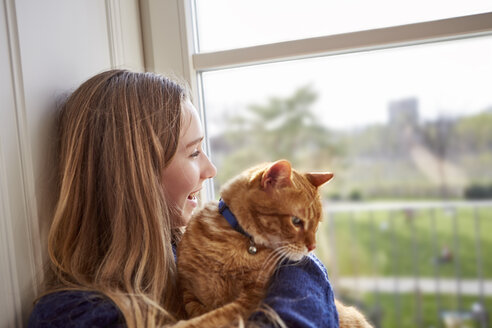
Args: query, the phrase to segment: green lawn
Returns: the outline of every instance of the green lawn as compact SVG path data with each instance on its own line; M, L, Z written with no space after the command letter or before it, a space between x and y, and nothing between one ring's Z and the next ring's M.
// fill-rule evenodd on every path
M492 257L488 256L492 250L492 208L481 208L478 212L478 236L476 232L476 222L472 208L461 208L455 213L439 209L433 211L428 209L416 211L412 215L400 210L392 212L378 211L372 213L372 218L370 212L346 213L336 213L331 221L328 214L319 230L317 254L328 268L335 266L341 276L370 275L393 276L411 276L415 275L433 277L437 274L441 277L449 277L478 278L477 261L477 240L481 251L482 273L485 278L492 278ZM439 255L446 246L452 254L452 261L438 261ZM337 258L331 257L331 251L334 246Z
M477 258L477 241L481 251L482 274L485 279L492 279L492 208L479 208L477 222L472 208L460 208L456 212L439 209L417 210L411 213L400 210L391 212L385 211L346 213L336 213L330 218L327 214L318 232L318 243L317 254L327 267L333 278L336 272L340 276L410 276L452 278L459 276L469 279L478 279ZM438 296L431 294L420 295L418 303L415 294L379 294L370 293L363 295L358 295L356 304L369 316L375 318L374 314L381 310L381 319L379 327L445 327L439 316L440 311L458 311L458 301L456 295L442 295ZM471 304L478 300L479 296L461 296L461 310L470 311ZM452 254L452 259L445 261L438 261L441 252L446 246ZM490 320L492 316L492 298L488 297L485 301ZM338 297L345 297L343 291L337 291ZM478 325L472 324L464 327L481 327ZM334 247L335 256L331 255ZM490 321L487 327L492 327Z
M425 328L436 327L445 327L442 316L443 312L458 311L457 301L456 297L448 295L442 295L438 298L434 295L421 295L418 302L415 294L400 294L396 296L392 294L367 294L363 296L362 300L355 303L372 323L381 328L410 328L421 327ZM478 300L474 297L462 297L462 311L470 313L472 304ZM485 298L485 305L489 312L489 317L487 323L487 327L492 327L492 321L490 309L492 309L492 298ZM482 327L476 320L470 319L466 321L467 326L457 326L460 327ZM352 303L346 300L347 304ZM420 303L420 307L416 304Z

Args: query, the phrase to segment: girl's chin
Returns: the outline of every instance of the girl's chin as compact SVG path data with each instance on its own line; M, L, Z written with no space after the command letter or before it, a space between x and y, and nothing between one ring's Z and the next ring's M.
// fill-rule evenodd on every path
M182 217L182 221L184 224L182 225L187 225L191 217L193 212L197 206L198 205L197 202L196 202L188 200L187 201L184 207L183 206Z

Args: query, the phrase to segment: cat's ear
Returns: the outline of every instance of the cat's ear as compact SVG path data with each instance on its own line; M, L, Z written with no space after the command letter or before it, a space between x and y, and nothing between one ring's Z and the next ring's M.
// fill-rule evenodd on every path
M268 167L262 175L261 184L262 189L267 190L274 188L281 188L289 186L292 186L291 173L292 170L289 162L285 160L280 160L275 162Z
M334 174L329 172L315 172L311 173L306 173L306 177L310 182L313 185L318 188L329 181L333 178Z

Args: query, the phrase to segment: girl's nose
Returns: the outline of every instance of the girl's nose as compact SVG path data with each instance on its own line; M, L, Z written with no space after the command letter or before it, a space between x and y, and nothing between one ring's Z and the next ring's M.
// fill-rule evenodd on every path
M206 159L205 160L204 167L202 171L202 175L204 179L212 178L216 176L217 170L215 166L214 166L208 157L209 156L205 156Z

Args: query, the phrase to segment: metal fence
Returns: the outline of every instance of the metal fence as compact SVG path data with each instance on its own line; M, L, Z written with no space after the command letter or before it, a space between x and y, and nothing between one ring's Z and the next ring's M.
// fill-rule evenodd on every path
M410 316L412 321L406 326L419 327L490 327L489 318L492 295L492 264L490 260L491 245L487 237L492 231L487 231L492 225L492 201L450 201L444 202L399 202L377 203L326 203L324 207L327 220L324 236L328 239L328 262L331 279L336 292L343 295L355 292L359 295L370 294L371 298L358 302L377 327L386 327L385 322L399 323L404 318ZM404 295L411 295L411 308L402 306ZM447 246L443 246L442 239L446 239ZM363 249L359 255L354 249ZM453 300L451 306L448 301L451 296Z

